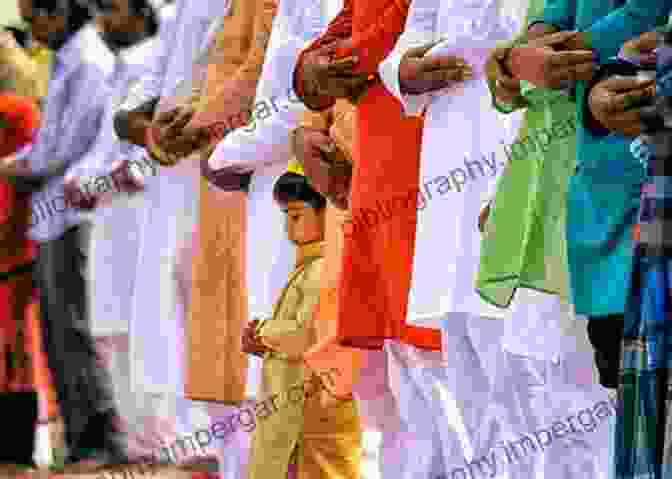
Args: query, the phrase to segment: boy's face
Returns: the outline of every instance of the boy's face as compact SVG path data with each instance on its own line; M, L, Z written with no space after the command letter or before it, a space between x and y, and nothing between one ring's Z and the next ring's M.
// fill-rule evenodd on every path
M130 5L130 0L106 0L103 2L105 6L97 16L97 22L103 37L107 43L114 48L120 48L130 46L138 40L139 36L143 34L145 29L145 21L143 17L133 12Z
M39 9L35 9L31 11L32 19L32 30L33 37L41 43L54 49L64 41L68 34L68 12L57 10L48 13Z
M298 245L300 245L316 241L321 241L324 237L324 209L317 210L299 201L293 201L288 203L284 211L286 215L286 230L289 240Z

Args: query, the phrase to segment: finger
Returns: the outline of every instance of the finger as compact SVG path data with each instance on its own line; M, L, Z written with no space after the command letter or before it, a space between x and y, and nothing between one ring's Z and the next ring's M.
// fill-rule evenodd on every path
M635 53L635 54L647 52L654 50L658 46L659 33L654 31L642 34L638 37L627 42L623 46L623 50L627 52Z
M185 111L183 110L172 122L167 128L167 135L175 134L179 132L188 124L192 117L194 112L192 111Z
M162 112L158 114L155 120L157 124L166 124L172 122L174 118L178 115L179 111L179 107L171 110Z
M520 92L520 85L519 81L505 75L497 78L497 87L511 92Z
M582 64L574 66L574 70L575 80L585 80L587 81L593 78L594 73L596 68L595 64L591 62L591 63Z
M467 62L462 58L455 56L438 55L436 56L433 55L426 58L423 58L421 62L421 68L424 70L431 70L448 69L465 68L469 66Z
M549 59L549 66L554 67L591 63L593 62L593 52L588 50L582 50L578 51L563 51L550 54Z
M631 91L626 93L614 95L611 96L607 108L607 112L613 113L626 111L643 104L647 99L651 98L650 92L645 90L643 91Z
M617 93L646 88L655 84L655 80L644 80L633 77L617 77L613 78L610 78L599 83L595 88L600 88L612 93Z
M511 90L501 87L495 87L495 96L498 101L507 104L513 104L520 96L520 90Z
M492 56L498 60L504 60L510 50L510 47L498 47L500 48L495 48L492 52Z
M562 32L553 33L543 36L533 41L534 44L540 46L549 46L560 45L567 42L571 40L576 36L578 32L568 31L560 31Z
M594 67L592 63L585 63L583 64L558 67L552 68L548 75L549 80L553 83L556 83L566 81L573 81L586 79L590 79L594 71Z
M641 109L636 109L612 114L608 122L621 127L641 123Z
M353 59L347 59L340 61L330 61L325 67L327 74L334 75L357 75L362 74L354 72L354 69L357 64Z
M440 70L424 73L422 78L432 86L432 89L440 89L449 87L456 83L469 80L473 78L473 73L459 69L448 69L446 70Z
M421 58L425 56L431 49L443 40L438 40L433 42L432 42L416 47L409 49L404 55L404 57L413 58Z
M628 112L627 114L619 115L616 117L610 117L602 124L610 130L622 133L628 136L636 136L641 134L641 119L639 114L631 114L634 112Z
M341 77L339 78L332 78L327 80L322 87L325 92L330 92L333 96L344 97L350 96L351 92L363 87L368 84L368 79L360 77L350 78L345 78Z

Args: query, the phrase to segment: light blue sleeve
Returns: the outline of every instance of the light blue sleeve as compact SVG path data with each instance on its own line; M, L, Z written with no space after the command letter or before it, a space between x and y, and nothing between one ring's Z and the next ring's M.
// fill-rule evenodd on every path
M601 63L616 55L624 42L667 23L668 17L672 8L672 0L628 0L623 6L615 10L592 25L586 32L590 34L589 41L591 48L598 52Z
M576 16L576 0L546 0L543 9L543 13L534 13L530 12L529 20L529 24L541 21L545 23L557 26L562 30L570 30L574 28Z

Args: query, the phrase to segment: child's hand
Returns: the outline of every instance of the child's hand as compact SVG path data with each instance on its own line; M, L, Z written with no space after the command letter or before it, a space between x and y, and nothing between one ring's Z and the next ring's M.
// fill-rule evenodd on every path
M258 356L262 356L269 350L261 341L256 331L259 321L260 320L253 320L248 324L243 332L242 341L242 349L245 353Z

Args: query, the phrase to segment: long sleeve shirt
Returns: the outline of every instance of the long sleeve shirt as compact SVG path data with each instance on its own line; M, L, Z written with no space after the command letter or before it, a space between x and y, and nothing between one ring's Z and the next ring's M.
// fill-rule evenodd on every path
M154 37L143 41L119 52L116 59L114 72L109 83L112 92L108 99L100 128L93 146L87 154L87 159L83 163L84 167L78 171L83 183L90 186L84 189L89 193L97 193L96 183L109 185L109 181L102 181L104 177L110 174L116 161L124 159L138 159L143 154L144 149L120 140L114 132L114 116L118 106L128 94L129 88L146 76L151 67L151 62L146 62L161 50L160 38Z
M217 146L208 163L212 170L231 169L238 172L251 172L270 165L285 165L291 155L290 140L290 132L297 127L302 113L306 111L305 106L295 97L292 87L292 75L300 50L328 24L328 1L312 2L299 12L295 0L282 0L279 11L274 21L271 37L262 72L257 88L252 121L245 127L237 129L227 135Z
M577 313L593 316L623 315L632 269L632 229L640 203L640 189L645 176L644 169L630 152L631 139L616 133L595 132L586 123L587 82L577 82L577 112L576 173L570 181L567 228L568 254L573 301ZM599 54L599 63L603 64L616 54L624 42L666 23L672 4L672 0L546 0L543 16L535 19L567 29L576 29L587 33L588 44ZM600 289L595 286L607 283L610 288Z
M114 69L114 56L104 44L92 25L87 25L74 34L70 40L55 53L48 94L45 100L43 122L35 142L25 158L32 172L37 174L64 166L66 172L48 180L46 185L32 196L33 222L29 235L37 241L48 241L58 237L71 227L77 225L82 219L82 212L72 208L56 208L56 200L63 199L63 188L64 178L69 175L75 176L92 159L88 155L98 135L103 114L111 92L108 81Z
M385 51L367 48L371 41L393 42L400 33L405 21L410 0L389 0L378 8L379 12L374 21L367 19L367 28L358 28L353 33L353 24L355 17L354 0L345 0L343 8L336 18L330 24L326 31L307 48L301 52L294 74L294 87L299 97L306 103L308 96L316 97L318 92L305 92L303 85L303 59L306 54L334 41L352 40L352 44L348 48L344 47L338 52L338 56L345 56L356 53L359 59L358 71L373 73L377 70L377 66L385 57ZM331 107L336 99L322 97L320 101L324 107ZM305 103L311 108L311 104Z
M176 31L177 13L177 4L169 4L162 9L160 13L160 25L158 35L158 39L159 45L153 55L145 59L145 72L129 89L127 95L124 100L119 106L120 110L130 111L151 100L160 96L164 78Z

